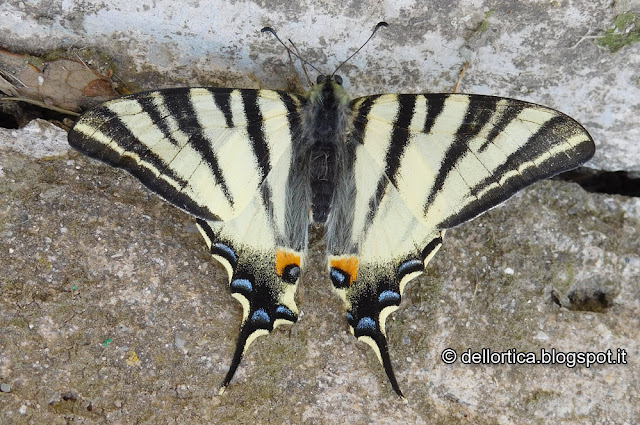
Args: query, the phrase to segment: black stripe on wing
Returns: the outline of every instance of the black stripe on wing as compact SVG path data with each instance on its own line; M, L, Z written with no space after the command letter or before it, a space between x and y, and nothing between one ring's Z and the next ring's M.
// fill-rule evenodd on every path
M222 112L225 118L226 126L229 128L234 127L233 120L233 116L231 111L230 96L232 89L217 89L211 91L214 97L214 101L219 110Z
M204 134L203 129L203 124L198 121L196 109L191 96L184 96L184 89L170 89L159 92L163 99L165 105L177 123L180 130L189 137L189 144L199 153L214 177L216 183L220 188L229 204L233 207L233 198L223 177L217 155L212 148L211 143ZM210 89L211 93L219 98L224 97L228 100L231 91L227 89ZM226 125L229 127L227 119Z
M416 101L416 95L397 95L398 109L393 121L393 129L390 142L387 149L385 161L386 165L384 174L381 175L374 194L369 201L369 211L364 226L365 233L374 220L378 210L378 206L382 200L389 184L396 185L396 178L400 167L401 159L408 144L410 135L409 128L413 117Z
M446 218L441 224L441 228L450 228L469 220L508 199L518 191L540 180L551 177L557 174L574 168L590 159L595 154L595 146L592 139L582 126L567 116L561 115L551 119L541 126L537 132L530 137L526 144L507 157L504 163L495 169L493 173L470 189L470 197L476 198L459 211ZM539 163L541 158L561 141L578 134L584 135L584 139L572 147L567 142L564 150L558 154L548 156ZM495 178L504 175L510 171L522 169L521 171L485 192L486 188L495 183ZM523 167L534 160L539 162L536 166Z
M509 101L506 104L501 106L500 111L500 116L499 118L490 131L486 139L480 147L478 152L482 152L488 148L507 126L511 122L515 119L518 115L527 105L525 102L515 101L517 102ZM490 101L498 102L502 99L487 96L486 99Z
M218 220L218 217L205 206L200 205L164 179L159 178L150 168L141 165L133 158L129 156L123 156L110 146L102 143L91 136L73 130L80 120L71 129L68 137L69 143L72 147L93 158L104 162L115 167L124 169L140 180L145 186L171 203L198 217L211 220ZM119 147L124 150L133 152L145 162L160 170L180 187L184 187L189 183L165 167L163 161L154 153L144 145L138 142L137 137L132 134L117 115L104 106L100 106L82 117L83 123L89 123L95 133L99 132L103 134Z
M445 181L450 173L454 169L460 158L469 152L469 143L480 131L489 120L495 111L499 98L486 98L474 96L469 96L469 104L463 121L458 128L451 144L448 148L446 152L435 180L426 201L424 209L425 213L443 188Z
M300 99L296 96L292 94L284 92L278 92L280 99L283 103L287 111L287 118L289 125L292 140L296 141L300 139L302 132L301 116L300 115L299 106Z
M387 150L386 159L386 165L385 172L390 182L396 186L396 174L399 169L402 157L407 146L410 135L409 128L413 117L416 100L416 95L398 95L398 111L394 123L390 144Z
M240 90L243 102L246 121L248 124L247 130L250 138L253 150L262 174L263 178L267 176L271 168L269 160L269 149L264 132L264 121L262 112L258 104L258 100L257 91L253 90Z
M367 96L363 99L357 99L351 103L350 107L353 109L356 108L357 112L353 122L353 139L356 145L363 144L364 132L369 121L368 116L374 104L381 95ZM358 105L354 102L362 100L360 104Z
M429 133L438 118L442 112L446 98L449 96L445 94L436 94L434 95L429 95L427 98L427 113L424 124L422 132L425 133Z

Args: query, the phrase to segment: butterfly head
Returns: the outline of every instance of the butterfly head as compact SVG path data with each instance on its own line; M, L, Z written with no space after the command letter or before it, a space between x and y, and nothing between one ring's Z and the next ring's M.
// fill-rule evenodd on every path
M322 116L316 116L316 127L323 127L322 119L326 119L327 111L335 111L337 115L329 115L332 117L344 115L349 103L349 97L342 86L343 80L341 76L333 74L327 75L319 74L315 83L307 94L310 105L314 105L314 110ZM337 124L325 124L334 126Z
M330 75L325 75L319 74L315 83L319 85L331 81L333 81L338 85L342 86L343 82L342 76L334 74Z

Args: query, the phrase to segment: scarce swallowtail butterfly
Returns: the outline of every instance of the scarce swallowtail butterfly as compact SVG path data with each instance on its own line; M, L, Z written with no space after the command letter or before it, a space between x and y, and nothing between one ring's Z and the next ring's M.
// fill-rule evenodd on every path
M420 274L441 245L446 230L476 217L532 183L578 166L592 157L596 148L588 132L575 120L553 109L522 101L483 95L453 94L382 94L350 99L335 74L321 75L306 96L273 90L192 87L148 91L109 101L82 115L69 132L69 145L87 155L129 172L160 197L193 215L211 253L228 271L230 293L242 304L243 316L233 358L220 392L229 384L251 341L280 325L295 323L298 317L295 294L308 246L308 229L311 224L324 225L328 276L345 305L347 323L354 336L372 347L397 395L403 396L392 368L385 331L385 319L399 307L406 284Z

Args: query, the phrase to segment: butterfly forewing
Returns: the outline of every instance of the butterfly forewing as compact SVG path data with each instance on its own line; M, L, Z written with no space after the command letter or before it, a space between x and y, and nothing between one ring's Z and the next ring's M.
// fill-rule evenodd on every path
M537 105L517 100L489 96L454 94L427 94L423 95L385 95L377 98L367 116L363 139L363 148L378 162L386 165L385 175L398 191L406 204L427 226L437 229L452 227L474 217L508 198L516 192L534 182L576 167L590 158L594 152L593 141L581 125L571 118L557 111ZM403 111L412 111L409 118L401 116ZM361 105L366 100L356 99L354 105Z
M275 163L288 153L291 144L288 116L296 107L297 97L273 91L266 91L199 88L180 88L148 92L129 96L108 102L82 116L70 132L69 141L73 147L90 156L126 170L135 176L146 186L170 202L201 218L227 221L240 213L260 187ZM269 110L268 117L256 116L255 110ZM284 191L286 186L277 184L272 191Z

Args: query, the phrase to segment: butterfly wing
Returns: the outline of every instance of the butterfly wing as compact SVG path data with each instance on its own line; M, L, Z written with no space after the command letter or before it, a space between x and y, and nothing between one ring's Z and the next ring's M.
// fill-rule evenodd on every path
M243 318L234 356L229 371L222 384L222 390L228 385L248 346L256 337L270 332L278 324L296 322L298 312L294 299L294 295L306 245L306 223L292 223L287 211L306 210L307 205L293 205L291 197L287 196L290 181L294 176L289 175L292 150L292 138L298 133L300 98L277 91L198 88L182 88L145 92L110 101L83 115L68 134L71 146L91 157L127 171L136 177L148 188L169 202L197 217L197 224L213 255L228 271L231 294L243 305ZM305 232L291 232L291 225ZM296 214L300 221L306 214Z
M328 266L333 284L345 302L348 322L355 336L372 346L383 366L395 391L401 395L390 361L385 334L385 319L399 306L404 287L408 281L419 275L440 246L445 230L476 217L536 181L575 167L591 158L595 150L594 143L584 128L571 118L557 111L527 102L489 96L454 94L428 94L424 95L381 95L352 100L353 122L353 141L356 147L353 171L357 189L354 201L349 207L354 209L349 245L342 253L330 257ZM339 228L328 224L329 229Z

